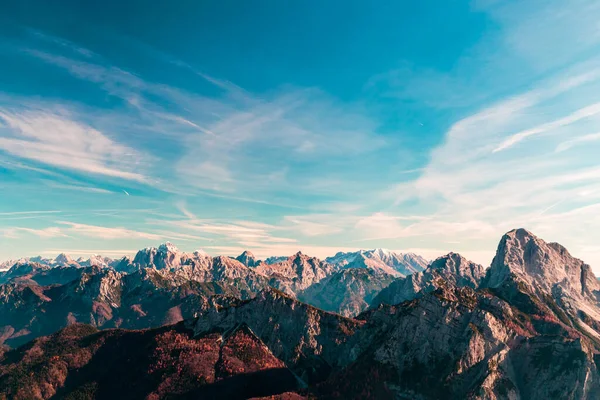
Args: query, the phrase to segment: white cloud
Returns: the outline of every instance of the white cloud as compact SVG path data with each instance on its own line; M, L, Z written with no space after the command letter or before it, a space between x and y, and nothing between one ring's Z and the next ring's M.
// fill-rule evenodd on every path
M46 181L42 181L45 186L55 189L66 190L71 191L84 192L98 194L113 194L115 193L109 190L96 187L82 185L76 184L64 184L55 182L48 180L44 180Z
M88 49L79 46L74 43L59 37L54 36L47 33L36 30L31 29L27 29L28 33L34 37L40 39L49 43L54 44L67 49L73 52L88 58L92 57L96 57L98 55Z
M241 221L222 219L222 222L217 220L202 220L197 218L190 212L185 209L185 214L192 218L184 220L180 219L170 219L148 220L147 223L153 226L168 226L174 229L178 232L197 232L204 236L200 239L211 242L216 241L234 243L241 245L252 243L288 243L295 242L295 239L275 236L271 234L279 228L272 225L255 223L248 221Z
M20 227L14 227L8 228L2 230L3 234L5 238L18 239L22 236L18 233L24 233L33 235L37 236L41 238L47 238L68 237L60 228L54 227L50 227L41 229L37 229Z
M354 228L361 232L362 240L374 240L386 238L395 238L402 237L406 231L407 227L400 222L399 218L379 212L369 216L359 219Z
M578 137L577 138L565 141L559 144L558 145L555 150L557 153L569 150L573 147L591 142L600 141L600 133L596 133L592 134L589 134Z
M153 56L188 70L223 91L222 96L209 98L164 84L148 82L136 74L107 64L105 60L95 63L91 60L81 61L30 49L28 54L68 71L77 78L97 83L106 92L125 101L131 112L113 113L106 117L96 116L97 125L109 127L122 134L152 135L153 141L166 136L169 152L163 151L157 156L165 159L167 167L153 172L165 177L157 187L165 191L187 195L205 192L228 195L232 199L268 204L283 203L273 199L274 192L292 194L297 185L303 185L306 192L340 192L341 183L350 178L349 169L355 156L373 154L388 142L376 133L377 125L361 106L346 104L314 88L305 89L289 88L256 96L230 83L210 77L195 70L187 64L159 52L152 51ZM304 162L319 167L320 177L336 184L319 187L311 186L303 166ZM177 153L177 159L168 157ZM366 168L371 164L365 158Z
M444 220L435 216L424 217L398 216L379 212L368 216L362 217L356 222L355 229L360 235L360 239L356 240L362 242L389 239L414 238L422 236L437 237L460 237L467 239L473 236L484 234L496 233L494 229L490 225L480 221L474 220L466 220L454 222Z
M58 249L50 249L39 252L40 255L56 257L59 254L64 253L76 257L89 257L93 255L101 255L107 257L111 257L116 259L120 259L124 256L132 256L136 254L137 250L130 250L108 249L77 249L62 248Z
M498 152L504 150L531 136L542 134L546 132L554 130L561 127L570 125L580 120L591 117L600 113L600 103L595 103L578 110L567 116L555 121L545 123L539 126L522 131L511 136L503 141L498 147L493 150L493 152Z
M309 214L311 215L293 216L284 216L284 229L299 233L304 236L319 236L335 234L343 231L344 229L343 223L345 222L343 218L329 214Z
M66 221L57 221L58 224L66 226L65 231L75 235L79 235L88 237L112 240L115 239L138 239L161 240L164 236L157 234L138 231L133 230L122 227L111 227L99 226L77 223Z
M292 191L298 180L307 178L305 174L301 174L297 166L305 162L321 166L321 175L339 175L341 171L330 168L332 159L341 164L358 155L372 152L384 145L384 140L375 133L376 125L353 107L341 107L336 101L317 90L291 90L281 93L276 93L265 99L251 97L248 93L241 103L226 101L218 118L203 124L209 135L202 132L188 135L184 139L185 154L177 164L178 175L186 178L188 182L200 188L229 192L251 192L263 197L267 193L277 190ZM318 192L319 188L310 187L302 181L304 189Z
M115 142L101 132L82 123L72 120L65 111L43 109L40 104L39 106L8 107L0 108L0 120L3 124L0 128L0 150L20 158L31 160L44 164L76 171L142 182L148 181L146 177L137 170L141 156L133 149Z
M7 212L0 212L0 216L7 216L24 215L28 215L49 214L55 214L63 212L61 211L55 210L51 210L49 211L27 211Z

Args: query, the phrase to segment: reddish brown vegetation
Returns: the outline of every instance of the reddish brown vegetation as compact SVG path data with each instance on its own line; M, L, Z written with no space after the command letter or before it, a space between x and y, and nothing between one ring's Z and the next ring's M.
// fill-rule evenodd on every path
M268 369L285 368L285 364L281 361L272 355L266 347L246 326L242 326L233 333L226 341L222 349L221 358L217 368L217 373L219 377L224 378L245 373L251 373Z
M272 395L296 389L298 383L285 365L273 356L263 343L245 326L236 330L224 341L218 333L195 339L181 324L153 330L139 331L108 330L100 332L90 326L75 324L49 337L42 337L18 349L0 355L0 399L47 399L51 397L89 399L115 398L117 392L121 398L137 398L160 399L173 397L206 398L246 398L255 396Z

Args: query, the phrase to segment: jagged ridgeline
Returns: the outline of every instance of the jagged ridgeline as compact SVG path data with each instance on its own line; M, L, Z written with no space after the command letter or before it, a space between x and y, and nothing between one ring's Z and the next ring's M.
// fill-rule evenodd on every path
M430 263L415 254L400 254L380 249L341 254L322 260L299 253L289 257L272 257L262 262L247 251L236 258L212 257L203 252L184 253L171 244L141 250L135 257L116 260L99 257L75 260L63 254L53 260L35 258L6 263L7 271L0 273L0 399L76 398L81 399L125 398L156 399L178 398L225 399L269 398L418 399L600 399L600 286L590 267L556 243L547 243L521 228L503 235L492 263L487 269L453 252Z

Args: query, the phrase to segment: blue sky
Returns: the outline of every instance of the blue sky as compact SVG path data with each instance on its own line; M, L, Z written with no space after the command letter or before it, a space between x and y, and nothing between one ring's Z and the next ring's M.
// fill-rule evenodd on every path
M430 259L452 250L488 265L503 232L523 226L546 239L559 242L600 271L600 30L600 4L593 1L432 1L410 2L308 1L285 4L281 2L186 1L153 3L129 0L95 3L25 1L4 7L0 22L0 259L40 254L52 257L63 250L77 257L98 253L114 257L169 240L185 250L203 249L210 253L233 255L250 248L259 256L290 254L298 250L321 257L343 250L380 247L417 252Z

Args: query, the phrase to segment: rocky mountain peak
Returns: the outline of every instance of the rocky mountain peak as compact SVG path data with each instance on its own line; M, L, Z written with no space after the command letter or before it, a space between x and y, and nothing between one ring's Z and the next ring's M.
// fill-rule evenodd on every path
M303 253L299 251L286 260L297 267L304 267L305 265L309 265L316 266L322 264L321 260L315 257L312 257Z
M287 293L295 293L299 290L302 290L326 277L334 271L333 267L327 263L322 261L317 258L308 256L299 252L282 261L273 264L261 263L255 267L255 271L260 274L272 279L271 285Z
M264 261L265 264L270 265L282 262L286 260L287 260L288 257L284 256L273 256L266 258Z
M366 268L375 270L398 277L403 277L423 270L427 265L427 261L420 257L409 254L397 253L384 249L379 248L370 250L362 250L352 253L347 253L334 257L327 260L339 268Z
M254 254L247 250L241 254L237 257L235 259L243 264L248 267L254 267L258 265L259 263L257 259L255 258Z
M485 283L490 287L497 287L512 274L536 288L549 292L557 285L561 286L564 290L569 290L575 293L584 294L585 289L594 290L600 290L594 275L589 266L582 261L573 257L562 245L555 243L547 243L530 232L524 229L516 229L505 234L501 239Z
M131 264L122 269L122 266L126 260L121 261L118 269L123 270L130 271L142 268L152 268L161 269L178 267L183 264L188 257L186 254L181 252L176 246L169 242L161 244L158 248L152 247L148 247L137 252L137 253Z
M298 251L298 252L291 256L290 255L290 259L294 259L292 260L298 259L309 258L308 256L304 254L300 251Z
M472 262L457 253L452 252L444 256L440 257L432 262L428 269L442 271L453 274L459 277L467 278L471 279L476 286L485 275L485 268L481 265Z
M380 257L384 257L389 256L391 252L389 250L381 248L377 248L375 249L369 251L369 252Z
M158 249L159 252L164 254L169 253L177 253L180 251L179 250L175 245L170 242L166 242L162 244L161 244Z
M112 265L114 261L111 259L107 257L103 257L99 255L93 255L88 259L79 259L77 262L82 266L97 266L101 267L106 268Z
M414 299L437 290L449 283L458 287L468 287L474 289L478 287L485 275L485 271L484 267L468 260L456 253L450 253L441 257L431 263L428 268L423 271L412 274L404 278L398 279L382 290L373 300L371 305L376 307L380 304L389 304L391 305Z
M558 318L565 312L569 316L570 322L563 318L568 325L588 326L587 331L600 338L599 334L593 331L590 326L600 327L600 284L593 273L590 266L570 255L564 247L555 243L548 243L524 229L516 229L505 234L500 241L496 254L481 286L485 288L490 288L506 299L519 299L519 306L526 310L549 306Z
M69 255L68 255L64 253L60 253L55 259L55 263L61 266L68 266L76 263L75 262Z

